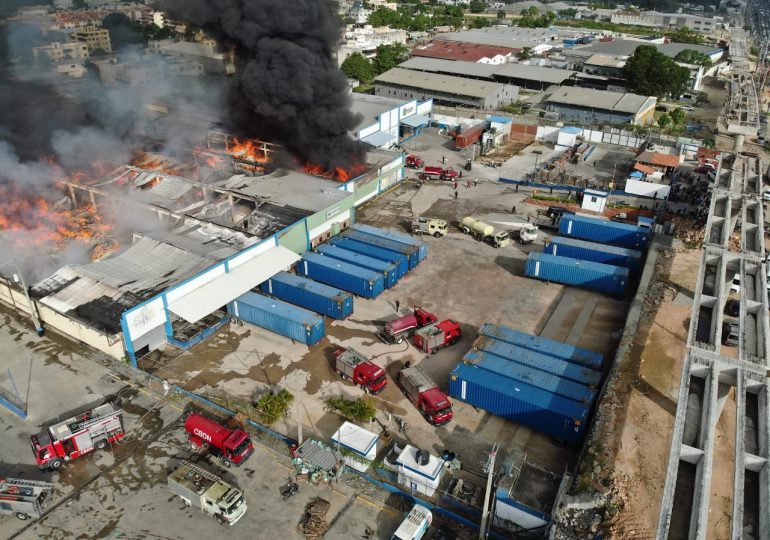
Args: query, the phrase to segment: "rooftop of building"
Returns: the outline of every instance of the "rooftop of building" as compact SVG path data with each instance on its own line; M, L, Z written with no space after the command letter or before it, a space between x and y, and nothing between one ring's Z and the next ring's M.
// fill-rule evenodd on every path
M374 124L382 113L395 109L404 104L404 101L394 98L357 93L351 93L351 109L354 114L358 114L362 117L355 130Z
M448 93L477 98L484 98L492 93L500 90L503 85L497 83L447 75L398 68L394 68L374 78L376 82L386 83L444 93Z
M459 61L436 58L415 56L397 66L401 68L413 70L464 76L492 80L495 73L500 69L500 65L495 65L483 63L467 61Z
M507 49L512 49L516 55L525 48L529 48L534 49L538 47L543 47L547 48L550 45L561 44L553 39L547 39L540 37L534 38L525 36L521 37L517 32L506 32L493 27L492 29L468 30L437 35L432 43L444 41L453 41L453 42L482 47L501 47ZM459 58L461 59L468 60L467 58Z
M665 43L661 44L647 43L643 41L629 40L612 40L614 41L602 42L595 41L591 44L575 49L575 51L582 51L597 54L623 56L631 56L638 47L644 45L653 45L657 47L660 52L672 58L684 50L693 50L707 55L711 55L721 51L720 47L702 45L679 43Z
M547 103L553 103L625 113L636 114L657 102L655 98L628 93L622 93L577 87L559 87L547 99Z
M625 66L626 62L624 59L620 59L617 55L594 54L585 60L585 64L595 66L606 67L621 68Z
M501 77L506 77L544 82L554 84L560 84L574 75L576 71L516 63L508 63L501 67L496 74Z
M411 52L412 56L424 56L436 58L441 58L449 60L460 60L476 62L485 58L492 58L499 55L505 56L515 54L521 51L521 49L464 42L450 40L439 39L429 42L428 44L415 47Z

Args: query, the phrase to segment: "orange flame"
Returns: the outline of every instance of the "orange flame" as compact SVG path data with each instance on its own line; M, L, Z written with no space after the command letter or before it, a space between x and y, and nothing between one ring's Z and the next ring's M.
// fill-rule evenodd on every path
M0 184L0 200L4 201L0 209L0 228L3 238L23 247L38 247L49 244L61 247L69 240L82 241L90 245L96 240L112 233L114 225L104 220L95 207L91 205L71 210L55 209L46 199L24 191L14 184Z
M257 163L266 163L270 160L261 141L248 139L243 140L233 137L233 144L226 147L226 151L235 159Z
M339 166L335 167L333 171L327 171L322 166L312 163L308 163L302 168L302 172L311 175L334 180L341 182L346 182L358 176L367 170L367 166L357 162L349 166L347 169Z

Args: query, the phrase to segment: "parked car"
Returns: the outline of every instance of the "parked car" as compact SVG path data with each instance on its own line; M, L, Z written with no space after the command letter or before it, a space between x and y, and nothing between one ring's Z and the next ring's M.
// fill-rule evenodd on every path
M766 189L763 193L763 200L768 201L770 201L770 189Z
M725 303L724 313L729 316L736 317L739 315L740 305L740 301L736 299L730 299Z
M559 218L566 214L574 214L574 212L562 206L549 206L545 214L549 217L555 217Z
M732 293L733 292L740 293L741 289L740 275L739 273L735 273L732 281L730 289Z
M731 346L736 346L739 344L740 336L740 327L737 320L724 320L722 327L722 343Z

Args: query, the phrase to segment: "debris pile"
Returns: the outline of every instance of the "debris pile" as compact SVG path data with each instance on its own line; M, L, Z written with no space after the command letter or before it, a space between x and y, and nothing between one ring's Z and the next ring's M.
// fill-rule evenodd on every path
M675 228L674 231L676 238L684 242L687 247L693 249L700 249L703 245L705 238L705 228L697 224L696 220L689 218L679 216L671 218Z
M327 531L329 527L326 517L331 505L328 501L318 498L308 503L303 516L298 525L298 532L302 533L308 539L317 539L322 537Z

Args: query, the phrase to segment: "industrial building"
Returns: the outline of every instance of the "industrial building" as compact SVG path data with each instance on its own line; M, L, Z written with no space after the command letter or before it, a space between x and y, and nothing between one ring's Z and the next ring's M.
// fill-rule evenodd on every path
M95 263L66 265L30 287L31 302L42 324L118 359L126 357L132 362L167 343L183 350L205 339L230 319L224 306L278 272L289 268L303 253L353 224L355 207L391 188L403 179L403 155L373 147L365 163L357 164L350 174L337 172L334 180L292 170L276 169L270 163L276 145L258 141L240 141L212 128L205 144L191 152L188 160L149 153L98 178L62 182L70 202L92 222L101 207L119 208L133 219L128 247L117 255L107 256L117 249L117 243L106 237ZM0 300L28 314L31 306L21 289L6 281Z
M656 40L652 41L638 40L614 40L605 42L594 42L585 46L575 47L570 54L583 54L590 53L590 55L597 54L626 57L632 56L638 47L644 45L654 45L660 52L673 59L680 53L686 50L692 50L704 54L713 62L717 62L724 55L724 50L718 47L712 46L669 42L671 43L661 43Z
M351 110L362 117L353 135L357 139L362 141L373 147L387 149L394 145L403 143L418 135L424 126L428 125L431 118L433 103L431 99L424 101L412 100L406 103L402 100L383 96L354 93L351 97Z
M517 54L521 52L522 48L515 48L499 46L494 46L450 40L433 40L427 44L416 47L411 52L412 56L474 62L497 65L512 61Z
M414 71L397 67L375 77L375 95L391 97L403 100L417 99L422 100L432 99L440 103L461 105L485 109L496 108L518 100L518 88L514 86L491 82L473 80L465 78L425 72Z
M560 87L546 98L546 110L557 113L560 121L575 122L586 124L606 124L617 125L627 123L638 125L647 125L652 123L657 98L650 96L644 96L628 93L622 93L574 87Z

